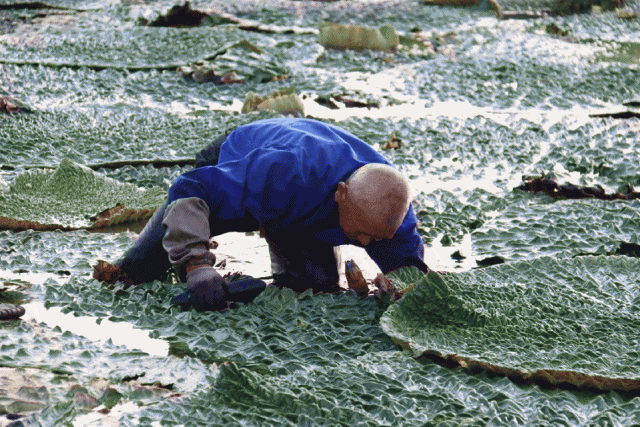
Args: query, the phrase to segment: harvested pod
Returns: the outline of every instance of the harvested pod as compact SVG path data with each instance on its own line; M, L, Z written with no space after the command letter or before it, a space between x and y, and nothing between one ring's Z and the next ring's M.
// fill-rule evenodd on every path
M290 114L296 116L304 116L304 106L300 98L295 91L283 91L281 92L277 92L267 97L263 97L253 92L249 92L246 96L241 112L244 113L248 113L254 111L274 111L284 115Z
M384 25L378 28L350 25L349 26L333 23L322 23L320 26L319 43L328 48L343 50L349 49L354 50L364 50L369 49L383 51L392 51L400 42L399 38L393 25Z
M355 291L360 294L368 294L369 288L361 270L355 262L354 260L347 260L345 263L345 273L349 288Z

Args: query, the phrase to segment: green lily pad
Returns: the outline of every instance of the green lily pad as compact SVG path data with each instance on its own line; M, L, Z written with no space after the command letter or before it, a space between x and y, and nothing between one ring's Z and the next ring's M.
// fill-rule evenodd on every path
M191 392L198 388L210 384L217 371L216 366L204 364L197 359L189 358L182 359L171 356L153 356L141 351L131 350L124 346L115 346L109 339L105 342L94 342L68 332L63 332L58 328L50 329L45 326L31 322L19 322L16 327L9 329L3 326L3 333L0 339L1 348L0 363L3 367L10 368L38 370L41 374L35 377L53 386L48 388L52 400L59 400L70 391L62 387L47 375L59 375L67 381L77 381L97 397L102 394L95 391L103 388L90 383L95 378L102 378L103 382L119 389L121 393L128 393L127 384L135 380L138 384L153 384L173 387L176 392ZM78 317L78 322L87 321Z
M608 201L593 199L554 201L550 196L533 196L520 191L515 191L502 199L485 206L484 210L492 215L482 226L472 232L472 242L475 254L478 259L499 256L506 260L523 260L541 256L553 256L559 258L568 258L583 254L604 254L616 252L622 242L637 244L640 240L640 234L637 225L640 220L639 205L638 201Z
M27 166L56 167L66 158L81 164L106 167L111 163L124 164L141 160L177 160L194 159L197 153L228 130L258 119L272 117L274 113L264 113L248 116L229 112L211 111L204 115L185 118L154 109L116 105L111 108L90 107L85 110L79 109L23 115L14 115L5 117L0 128L0 163L16 167Z
M157 207L161 205L166 194L162 189L156 188L146 190L108 178L95 172L90 169L65 159L55 171L32 170L19 175L12 184L9 191L2 195L0 210L2 217L3 228L67 229L78 228L101 228L124 222L132 222L148 219Z
M95 233L82 230L66 232L59 231L51 232L41 232L30 230L20 232L8 231L0 231L0 254L0 269L14 272L55 274L64 277L74 275L90 277L92 273L92 266L100 259L108 259L113 260L125 251L131 244L131 236L124 233ZM39 291L26 281L13 280L11 282L28 288L25 292L32 296ZM31 279L27 275L26 280Z
M359 299L354 292L336 295L322 295L312 296L309 292L298 294L288 289L280 290L269 286L253 302L225 312L182 312L170 304L171 298L181 292L182 288L169 283L156 282L129 288L125 291L119 288L107 289L99 282L71 277L68 283L61 286L45 285L45 299L53 305L63 305L65 311L108 318L113 321L127 321L141 328L156 330L155 337L169 340L183 354L194 354L203 361L218 363L230 361L266 372L285 373L303 369L310 365L323 365L353 358L371 351L392 349L394 345L380 330L376 320L381 312L375 299Z
M506 264L470 272L443 275L430 273L397 303L390 307L381 319L381 326L395 341L408 347L417 355L425 355L441 362L475 371L483 370L507 376L517 381L534 382L547 386L607 391L614 389L639 393L640 389L640 365L637 358L637 331L640 326L640 311L636 308L640 297L637 287L640 261L624 257L583 257L570 260L558 261L548 258Z
M140 413L124 415L127 422L148 426L158 422L171 426L180 426L188 416L190 425L199 426L222 425L269 425L288 426L311 425L353 425L376 427L382 425L435 426L538 425L562 425L569 426L598 425L609 422L615 425L631 425L640 421L640 399L628 399L612 393L597 396L559 391L548 391L532 386L517 386L505 378L491 378L484 374L469 375L461 370L448 370L428 361L416 360L406 353L394 351L370 353L354 359L322 367L316 366L287 375L269 376L232 364L222 365L214 387L192 394L180 404L168 401L144 408Z
M43 64L54 66L90 67L100 69L108 68L129 69L174 69L180 66L189 64L211 55L227 43L242 39L241 33L233 27L214 27L185 29L156 27L145 27L122 25L118 28L113 26L113 20L106 25L97 19L85 21L82 17L78 17L79 22L64 30L53 28L42 30L34 26L31 45L24 46L10 38L5 42L0 42L1 62L9 64Z

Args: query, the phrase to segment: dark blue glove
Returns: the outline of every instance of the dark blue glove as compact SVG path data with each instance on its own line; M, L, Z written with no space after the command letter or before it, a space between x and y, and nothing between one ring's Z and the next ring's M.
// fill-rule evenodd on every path
M243 276L237 280L233 281L230 280L227 284L227 300L234 302L240 302L247 303L252 301L263 291L264 291L267 285L264 281L247 276Z
M227 285L225 280L216 271L212 266L204 266L192 270L186 275L187 283L187 290L183 293L171 299L171 303L180 307L181 309L186 310L193 308L197 311L219 311L227 308L227 302L226 293Z

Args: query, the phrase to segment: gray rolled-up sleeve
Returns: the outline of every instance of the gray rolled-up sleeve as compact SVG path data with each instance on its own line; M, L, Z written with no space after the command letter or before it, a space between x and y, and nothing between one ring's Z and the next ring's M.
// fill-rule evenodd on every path
M163 245L168 254L171 264L180 272L187 263L207 264L214 265L215 257L210 251L210 233L209 218L210 210L206 203L200 198L192 197L175 200L168 206L163 218L163 225L167 228L163 240Z

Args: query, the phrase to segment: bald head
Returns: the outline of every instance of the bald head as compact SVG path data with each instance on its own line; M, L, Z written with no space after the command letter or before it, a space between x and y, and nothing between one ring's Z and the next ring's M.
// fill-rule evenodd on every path
M358 169L345 183L340 183L336 192L336 200L340 209L341 225L347 235L364 235L370 237L364 239L367 243L358 238L365 246L372 239L378 240L392 237L400 226L409 208L411 195L409 181L393 167L383 164L368 164Z

